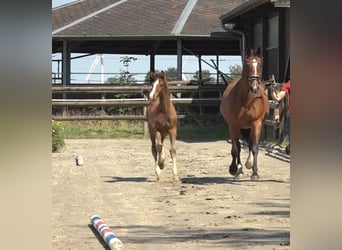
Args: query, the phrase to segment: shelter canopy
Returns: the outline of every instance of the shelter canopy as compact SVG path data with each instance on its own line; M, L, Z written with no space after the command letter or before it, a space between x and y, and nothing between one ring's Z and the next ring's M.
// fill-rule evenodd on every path
M176 55L180 40L183 55L193 54L198 55L240 55L240 38L236 34L225 31L222 27L220 17L241 4L243 0L228 1L224 0L160 0L156 1L148 0L81 0L52 9L52 53L63 52L63 44L66 40L71 53L110 54L143 54Z

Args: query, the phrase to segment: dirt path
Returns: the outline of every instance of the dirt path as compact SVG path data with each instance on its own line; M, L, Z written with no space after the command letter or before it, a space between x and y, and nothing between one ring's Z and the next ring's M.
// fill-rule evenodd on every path
M97 213L123 242L125 250L140 249L156 250L183 249L189 250L198 249L290 249L290 167L289 158L275 149L271 150L260 149L259 154L259 172L261 179L257 182L250 181L251 170L245 170L245 175L237 183L228 173L227 168L230 162L230 144L225 141L199 142L177 141L177 162L181 181L176 183L172 181L171 160L168 154L162 181L156 182L153 159L150 150L150 143L148 139L142 140L121 139L113 140L82 140L66 140L66 146L63 151L52 155L52 182L53 186L52 209L52 249L106 249L106 245L97 235L90 224L90 216ZM76 167L75 156L79 154L83 156L85 165ZM248 152L244 148L241 156L244 163ZM169 144L167 140L166 153L169 149Z

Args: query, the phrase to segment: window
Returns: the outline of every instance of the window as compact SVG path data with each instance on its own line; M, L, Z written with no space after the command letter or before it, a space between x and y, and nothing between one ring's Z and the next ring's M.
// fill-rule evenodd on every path
M268 49L275 48L276 48L280 45L278 45L279 41L279 34L278 30L279 24L279 17L277 16L275 17L273 17L268 20L268 26L269 30L268 35Z
M262 38L263 34L262 21L260 18L259 20L257 20L254 26L254 47L255 49L260 48L262 50L263 48L262 43L263 39Z

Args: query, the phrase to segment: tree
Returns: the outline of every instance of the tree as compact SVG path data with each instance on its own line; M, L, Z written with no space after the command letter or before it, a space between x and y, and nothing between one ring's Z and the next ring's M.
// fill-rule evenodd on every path
M136 83L136 81L132 75L130 74L127 75L125 71L121 70L120 69L120 73L119 77L111 77L107 78L106 83L124 84L128 83L133 84L131 83Z
M169 67L171 68L167 68L166 73L166 74L168 81L173 81L177 80L177 69L174 67Z
M229 68L229 75L233 76L232 77L232 78L236 78L241 76L242 74L242 69L241 65L237 64L233 65L230 65Z
M132 82L132 80L134 80L132 76L128 70L129 66L129 63L130 65L131 61L133 61L137 60L137 58L130 56L132 57L126 56L122 56L124 57L120 57L120 62L123 63L123 66L126 67L126 71L124 71L124 73L126 81L127 84L132 83L135 81Z
M215 81L215 78L210 76L212 75L211 74L209 70L202 70L202 79L211 79L209 80L210 82ZM193 74L193 79L195 80L199 80L199 71L197 71L196 71L194 76Z

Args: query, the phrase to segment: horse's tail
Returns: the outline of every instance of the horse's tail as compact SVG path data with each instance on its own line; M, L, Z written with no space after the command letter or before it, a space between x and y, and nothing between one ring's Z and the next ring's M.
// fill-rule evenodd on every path
M249 138L249 137L251 130L250 128L246 129L240 129L240 133L242 137L243 140L247 142L248 142Z

